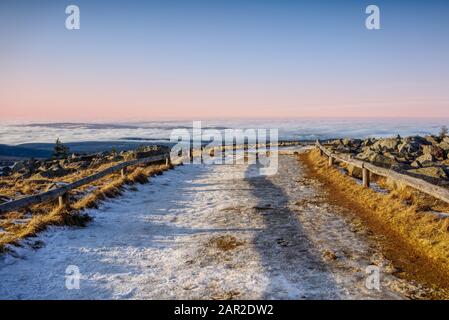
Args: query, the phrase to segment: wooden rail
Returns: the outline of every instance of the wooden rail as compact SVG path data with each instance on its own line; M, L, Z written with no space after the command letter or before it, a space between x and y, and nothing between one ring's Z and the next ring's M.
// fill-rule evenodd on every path
M449 203L449 190L445 188L437 186L421 179L417 178L388 169L376 166L368 162L366 162L356 159L349 155L333 153L325 148L318 140L316 146L322 155L326 155L329 159L329 165L333 164L335 160L354 166L363 170L363 185L368 188L370 184L370 173L380 176L388 178L394 181L413 188L434 197L447 203Z
M0 204L0 214L29 207L30 206L51 201L58 200L60 206L64 206L68 200L68 192L95 181L113 173L120 171L122 177L126 177L126 169L127 167L141 164L157 162L165 160L168 165L171 161L170 156L168 154L145 158L123 162L119 164L79 180L69 184L34 195L21 198ZM218 147L208 150L202 147L203 148L197 150L192 148L190 148L188 155L183 155L174 165L178 164L184 161L188 157L191 163L193 162L193 158L196 154L201 156L201 161L203 152L210 152L213 150L221 148L224 151L230 149L243 148L247 151L249 146L247 144L243 146L237 146L225 147L227 146ZM256 159L258 156L259 148L263 144L256 144ZM269 148L270 147L270 143L263 145ZM223 158L225 153L223 152Z
M169 155L160 155L151 157L133 160L124 162L74 182L61 187L37 194L8 202L0 205L0 214L24 208L41 203L52 201L58 199L61 206L66 202L68 192L102 178L116 172L121 171L122 176L124 176L126 167L142 164L158 162L165 160L167 165L169 162Z

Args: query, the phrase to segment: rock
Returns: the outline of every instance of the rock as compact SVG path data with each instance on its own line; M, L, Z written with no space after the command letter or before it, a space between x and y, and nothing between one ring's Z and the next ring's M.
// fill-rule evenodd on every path
M362 169L354 166L349 165L347 168L348 172L349 175L359 179L362 179Z
M432 154L428 153L426 153L421 156L417 158L416 158L415 162L419 163L418 164L417 167L422 167L427 165L431 165L433 164L435 159L434 158Z
M25 168L25 164L23 162L19 161L20 162L17 162L13 165L11 169L13 173L17 173L23 171Z
M398 172L402 172L410 169L410 166L407 164L400 163L396 163L390 166L392 167L390 169Z
M87 161L78 161L80 162L73 163L71 167L78 170L83 169L87 169L89 167L90 163Z
M122 154L123 157L125 161L150 157L163 154L167 154L170 152L170 148L166 146L146 146L138 148L136 151L129 151Z
M440 143L440 139L438 137L434 136L427 136L423 137L431 144L434 145L436 145Z
M341 139L336 139L338 140L334 140L329 143L336 146L340 145L343 145L343 140Z
M381 154L377 154L377 155L371 158L370 161L374 164L381 166L388 167L393 165L394 163L395 165L395 160L391 158L385 156Z
M421 146L430 144L427 140L421 137L417 136L414 137L408 137L404 139L402 143L398 146L398 149L399 153L411 155L412 154L419 154L423 151Z
M52 166L47 170L39 172L40 176L44 177L45 178L51 178L60 177L69 174L69 170L67 170L62 167L58 164L55 164Z
M357 159L370 162L374 164L386 167L390 167L392 165L396 163L396 161L393 157L389 157L382 154L374 151L372 150L365 150L364 152L357 155L356 157Z
M92 168L99 166L103 164L107 163L107 159L100 157L96 158L95 158L90 162L89 166Z
M374 144L376 140L377 139L371 138L367 138L369 139L365 139L361 144L361 147L368 147Z
M3 168L2 171L2 176L8 176L12 173L12 169L8 166L7 166Z
M411 166L415 168L419 168L423 166L421 164L420 162L415 160L415 162L414 160L411 164Z
M414 169L408 170L409 173L416 174L438 179L446 179L448 178L447 174L443 168L434 166L435 167L427 167Z
M422 148L423 154L426 155L430 155L433 157L434 157L439 160L444 160L446 156L446 154L444 150L437 146L433 145L423 145Z
M398 145L400 141L399 139L395 138L389 138L385 139L382 139L375 142L370 148L375 151L396 151Z
M438 147L445 151L446 153L449 152L449 142L442 141L442 142L438 144Z

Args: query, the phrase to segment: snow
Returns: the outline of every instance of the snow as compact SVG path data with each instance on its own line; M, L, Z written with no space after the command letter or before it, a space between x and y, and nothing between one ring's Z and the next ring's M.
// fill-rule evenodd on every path
M224 299L228 298L251 299L314 299L403 298L391 285L399 281L386 272L383 278L381 291L368 290L365 286L365 268L375 261L382 268L384 263L377 250L362 234L352 232L349 223L335 212L335 208L320 203L317 188L303 178L302 169L294 156L280 156L279 173L272 177L259 177L255 165L183 165L153 178L149 184L139 186L137 192L128 191L121 197L105 203L99 209L87 211L95 219L87 228L53 228L28 241L30 245L14 248L15 252L0 258L0 299ZM70 265L76 265L81 272L80 289L66 289L65 270ZM216 242L225 236L235 239L239 245L227 251L220 248ZM336 254L335 262L323 258L329 250ZM41 249L31 249L35 241L45 243Z

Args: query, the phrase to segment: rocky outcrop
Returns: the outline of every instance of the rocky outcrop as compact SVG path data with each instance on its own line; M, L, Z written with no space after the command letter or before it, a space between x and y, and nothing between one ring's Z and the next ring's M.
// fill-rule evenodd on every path
M355 139L341 139L330 142L328 146L335 152L339 152L350 153L354 158L372 163L376 165L417 176L441 180L449 180L449 137L429 136L424 137L418 136L389 138L377 139L371 138L363 140Z
M35 160L33 159L15 162L11 167L7 166L0 168L0 175L5 176L9 176L13 175L22 178L28 178L32 177L36 180L45 179L51 179L61 177L81 170L90 169L95 169L104 164L144 158L165 153L169 153L169 148L165 146L145 146L135 150L124 152L120 154L113 152L105 152L93 154L82 155L78 154L74 154L62 159Z

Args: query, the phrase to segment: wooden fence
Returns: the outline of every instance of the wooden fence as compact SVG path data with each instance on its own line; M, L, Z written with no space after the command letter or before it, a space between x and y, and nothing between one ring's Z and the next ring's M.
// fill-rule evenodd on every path
M434 197L447 203L449 203L449 190L445 188L437 186L421 179L417 178L388 169L376 166L370 163L359 160L354 158L350 155L346 154L339 154L333 153L325 148L318 140L315 146L320 150L320 154L328 156L329 166L332 166L336 160L358 168L362 169L362 177L364 187L370 187L370 173L380 176L388 178L396 182L410 187Z
M124 176L126 168L132 166L142 164L146 164L164 161L168 164L170 160L168 155L160 155L151 157L133 160L124 162L74 182L55 189L50 190L45 192L11 201L0 205L0 214L21 209L41 203L52 201L58 199L61 206L63 205L67 199L68 192L75 189L100 179L115 172L121 171L122 176Z
M67 201L68 195L70 191L100 179L116 172L121 171L122 177L124 177L126 168L132 166L143 164L148 164L163 161L165 160L167 164L171 163L169 154L156 156L123 162L119 164L79 180L69 184L50 190L34 195L21 198L0 204L0 214L25 208L41 203L53 201L58 199L60 206L64 206ZM192 163L194 156L201 156L201 161L203 152L215 152L215 150L221 149L224 158L225 150L244 148L246 152L249 147L255 147L256 158L258 158L259 151L259 147L265 146L269 149L271 144L267 144L257 144L253 146L246 144L243 146L238 145L217 147L209 150L202 148L197 150L197 149L190 148L188 155L182 155L174 165L178 164L189 158Z

